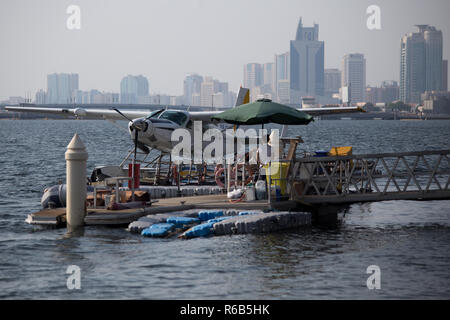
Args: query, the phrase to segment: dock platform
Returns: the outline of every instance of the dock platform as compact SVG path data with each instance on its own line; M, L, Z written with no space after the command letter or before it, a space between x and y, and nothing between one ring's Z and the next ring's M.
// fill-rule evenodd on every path
M246 202L230 201L225 194L217 194L186 196L160 199L149 207L122 210L88 209L84 221L86 225L126 225L144 216L161 213L167 213L195 209L203 210L214 209L230 210L293 211L320 211L326 205L346 205L357 202L397 200L437 200L450 199L450 150L430 151L319 157L306 157L289 161L286 177L272 178L272 183L285 186L286 201L276 201L258 200ZM60 227L66 224L65 208L43 210L29 215L25 222L32 224Z

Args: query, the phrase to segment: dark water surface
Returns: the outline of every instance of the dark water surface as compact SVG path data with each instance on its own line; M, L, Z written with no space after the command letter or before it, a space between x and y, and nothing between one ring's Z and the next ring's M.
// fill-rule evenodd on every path
M131 234L122 229L86 227L81 237L66 237L66 229L50 230L33 227L23 222L27 215L40 209L40 200L44 188L65 180L64 150L75 132L79 133L89 152L88 173L95 165L106 164L117 165L126 154L131 142L129 136L107 121L2 120L0 126L0 299L24 298L29 299L105 299L140 298L160 299L360 299L398 298L402 299L435 298L450 299L450 201L392 201L351 205L340 228L328 230L314 228L264 235L241 235L194 239L186 241L170 239L150 239ZM342 145L352 145L355 153L364 153L450 149L450 121L359 121L343 120L339 121L317 121L307 126L290 128L290 135L301 135L306 143L301 149L312 151ZM66 285L67 277L66 270L69 265L78 265L81 269L81 290L69 290ZM375 264L381 268L381 290L368 290L366 268Z

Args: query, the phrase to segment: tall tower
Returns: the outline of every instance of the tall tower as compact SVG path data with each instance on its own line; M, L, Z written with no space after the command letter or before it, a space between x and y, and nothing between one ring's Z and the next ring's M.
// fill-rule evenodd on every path
M304 28L300 17L295 40L290 40L290 102L293 104L301 104L301 97L310 96L318 97L323 96L324 86L324 42L318 40L319 26L314 23L314 27Z
M187 105L195 105L192 103L194 103L192 99L193 94L200 94L201 90L201 84L203 81L203 77L197 74L190 74L185 77L184 84L184 88L183 92L184 98L184 103Z
M278 102L283 103L289 103L290 99L289 89L290 85L289 83L290 63L290 56L289 51L282 54L275 54L275 88L276 98Z
M244 87L251 89L262 85L263 83L263 69L261 65L262 64L254 63L249 63L245 65L244 66Z
M363 54L355 53L357 54L348 54L343 57L342 61L341 86L349 88L349 95L352 102L365 102L366 76L366 61Z
M325 69L324 72L324 95L328 97L331 97L334 93L338 93L340 88L341 88L341 71L338 69Z
M442 91L448 91L448 60L443 60L443 72L442 70L443 76L443 86Z
M435 27L428 26L423 32L425 42L426 74L426 91L441 91L443 88L443 82L442 84L443 77L442 73L443 67L443 39L441 30L436 30Z
M128 75L122 79L120 85L120 102L122 103L135 104L140 103L142 98L148 97L149 93L149 86L147 78L141 75L138 76Z
M426 25L417 25L418 32L408 34L402 37L401 42L400 65L400 100L407 103L420 103L421 99L420 97L423 92L436 90L439 91L443 89L443 70L442 53L443 47L442 32L434 27Z
M72 98L74 91L78 90L79 77L78 74L71 74L61 73L59 74L56 73L47 75L47 95L49 103L55 103L66 104L72 102Z

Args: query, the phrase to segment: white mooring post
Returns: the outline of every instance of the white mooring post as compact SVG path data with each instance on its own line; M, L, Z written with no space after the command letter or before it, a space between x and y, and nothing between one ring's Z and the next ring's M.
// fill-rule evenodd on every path
M66 211L67 227L73 229L84 225L84 219L86 212L86 162L88 158L88 154L83 143L77 134L75 134L67 147L67 150L65 154L66 164L66 182L67 188Z

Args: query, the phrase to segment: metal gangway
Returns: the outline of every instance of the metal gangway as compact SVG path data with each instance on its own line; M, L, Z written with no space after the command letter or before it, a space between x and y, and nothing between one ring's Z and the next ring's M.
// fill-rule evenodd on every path
M450 150L370 154L357 155L316 157L310 156L302 158L298 158L291 163L289 173L287 177L287 183L290 199L312 204L339 204L359 202L394 200L427 200L450 199L450 162L449 158Z

